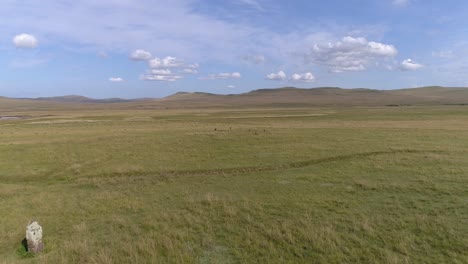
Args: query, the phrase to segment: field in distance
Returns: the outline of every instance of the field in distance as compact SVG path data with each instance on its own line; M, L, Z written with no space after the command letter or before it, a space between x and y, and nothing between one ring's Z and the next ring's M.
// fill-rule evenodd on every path
M1 100L11 103L1 105L0 136L0 235L0 263L302 263L468 263L468 257L468 159L468 108L464 106L250 108L147 109L149 102L121 102L114 104L78 104L64 108L61 103ZM32 257L21 245L26 225L31 218L38 219L44 230L45 253Z

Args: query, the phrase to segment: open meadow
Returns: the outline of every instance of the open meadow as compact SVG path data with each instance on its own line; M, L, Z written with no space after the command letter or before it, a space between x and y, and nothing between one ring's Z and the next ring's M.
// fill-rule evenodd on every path
M119 103L102 106L81 104L74 107L4 107L0 115L22 117L18 119L4 118L0 123L0 263L468 263L468 106L254 108L142 109ZM29 255L21 244L27 223L35 217L43 227L45 251L37 256Z

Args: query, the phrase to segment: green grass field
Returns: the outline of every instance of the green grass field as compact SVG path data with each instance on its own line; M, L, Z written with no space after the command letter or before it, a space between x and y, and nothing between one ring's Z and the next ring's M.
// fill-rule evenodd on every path
M1 114L28 116L27 120L0 120L0 263L468 263L468 106L441 107L321 108L173 110L78 109L15 110ZM45 253L30 256L21 245L26 226L32 218L38 219L44 230Z

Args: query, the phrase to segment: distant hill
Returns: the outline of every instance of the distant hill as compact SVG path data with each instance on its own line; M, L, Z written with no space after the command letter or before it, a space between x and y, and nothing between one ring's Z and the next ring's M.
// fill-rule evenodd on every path
M30 100L43 101L64 102L86 103L110 103L125 102L129 102L134 101L140 99L133 99L135 100L128 99L114 98L98 99L94 99L82 96L76 95L69 95L65 96L50 97L28 98L19 98L22 99Z
M435 105L468 104L468 88L427 87L395 90L375 90L362 88L352 89L345 89L334 87L325 87L319 88L303 89L292 87L283 87L285 88L255 90L244 94L221 95L202 93L178 93L159 100L159 102L178 104L185 107L196 106L388 106L411 105Z
M204 98L212 96L217 96L216 94L200 92L178 92L174 94L163 98L163 100L182 100L187 99L191 100L197 98Z
M361 88L353 89L344 89L336 87L325 87L306 89L291 87L286 87L274 89L260 89L241 94L223 95L199 92L181 92L159 99L146 98L140 99L122 99L118 98L96 99L74 95L55 97L46 97L29 99L25 98L15 99L0 97L0 109L10 109L10 107L39 107L43 109L51 107L80 107L84 104L99 108L118 107L148 109L224 107L291 107L314 106L395 106L418 105L468 105L468 88L456 88L432 86L427 87L393 90L377 90Z

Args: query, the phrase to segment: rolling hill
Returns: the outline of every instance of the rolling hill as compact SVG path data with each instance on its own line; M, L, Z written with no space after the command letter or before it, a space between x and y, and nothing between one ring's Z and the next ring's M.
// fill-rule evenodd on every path
M261 89L242 94L222 95L203 93L178 93L168 97L158 100L159 103L172 105L179 104L184 107L201 106L388 106L411 105L435 105L468 104L468 88L425 87L420 88L393 90L376 90L360 88L356 89L345 89L334 87L329 87L306 89L302 89L291 87L274 89Z
M326 87L306 89L291 87L272 89L260 89L241 94L233 94L225 95L197 92L193 93L179 92L164 98L154 99L150 98L138 99L122 99L118 98L100 99L94 99L86 97L73 95L69 96L34 98L20 98L20 99L0 97L0 110L12 107L69 107L73 108L85 104L91 107L102 108L124 107L129 108L149 108L162 109L166 108L229 107L291 107L314 106L390 106L425 105L468 105L468 88L455 88L432 86L427 87L393 90L377 90L361 88L353 89L345 89L334 87Z

